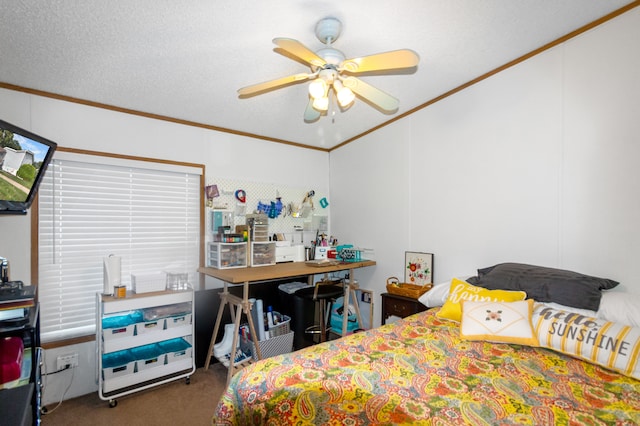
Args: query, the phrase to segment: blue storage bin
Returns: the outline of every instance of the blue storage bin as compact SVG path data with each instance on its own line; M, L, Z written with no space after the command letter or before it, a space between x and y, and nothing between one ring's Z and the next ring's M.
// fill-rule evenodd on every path
M166 355L167 359L167 363L169 363L187 358L191 358L192 354L192 346L189 342L182 338L177 338L169 340L160 342L157 344Z
M144 316L143 311L139 310L137 310L130 313L129 316L131 319L131 323L133 324L144 321Z
M330 326L332 330L338 334L342 334L343 320L344 317L343 298L339 298L333 305L331 312L330 319ZM360 328L355 310L355 307L351 309L352 305L350 304L347 310L347 333L350 333Z
M139 310L137 310L121 315L110 316L102 318L103 340L109 340L122 337L134 336L135 324L142 321L143 313Z
M182 338L176 338L171 340L163 341L158 343L163 352L170 352L183 351L191 347L191 344Z
M128 349L105 354L102 355L102 362L103 378L106 379L133 373L134 371L135 360L132 354Z
M165 360L164 353L157 343L131 348L130 350L136 363L137 371L141 371L147 369L163 365L165 364Z
M123 328L129 325L133 324L130 315L117 315L119 316L104 317L102 320L102 329L119 328Z

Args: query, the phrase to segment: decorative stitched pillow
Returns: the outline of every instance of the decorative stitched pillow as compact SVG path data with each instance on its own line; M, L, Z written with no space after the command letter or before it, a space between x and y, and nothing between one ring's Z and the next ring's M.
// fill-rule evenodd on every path
M460 338L468 340L480 340L519 344L533 346L538 346L538 340L531 323L534 302L531 298L523 301L507 302L478 302L465 300L461 300L462 312L460 327Z
M582 359L640 380L640 328L614 322L608 322L604 320L548 307L538 303L534 307L532 323L538 337L540 346Z
M526 299L526 293L522 291L490 290L481 287L477 287L453 277L448 298L436 315L440 318L447 319L459 322L461 318L461 309L460 300L483 301L518 301Z

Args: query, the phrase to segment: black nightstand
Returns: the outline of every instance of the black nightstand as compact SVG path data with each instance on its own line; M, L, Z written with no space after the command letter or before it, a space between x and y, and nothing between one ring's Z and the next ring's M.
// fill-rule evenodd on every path
M389 293L381 293L382 301L382 324L386 323L387 318L393 315L403 318L416 313L423 312L429 308L416 299Z

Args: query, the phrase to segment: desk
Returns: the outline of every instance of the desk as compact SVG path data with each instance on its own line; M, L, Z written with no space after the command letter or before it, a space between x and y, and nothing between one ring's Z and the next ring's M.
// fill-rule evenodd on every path
M249 300L249 283L256 282L292 278L304 276L308 277L309 284L313 284L313 276L317 274L326 274L339 271L349 271L350 282L345 287L344 306L348 306L350 293L355 290L355 285L353 270L369 266L374 266L377 262L365 260L358 262L342 262L335 265L317 267L308 265L304 262L292 262L266 266L229 269L219 269L208 267L199 267L199 272L221 280L224 284L224 288L221 294L221 303L218 313L205 363L205 369L209 368L210 361L213 354L213 348L226 304L230 304L231 318L235 325L232 348L236 348L240 324L240 319L242 312L246 314L252 336L257 336L250 311L252 306ZM228 293L228 284L237 285L243 284L243 298ZM230 361L227 382L228 384L236 369L232 356ZM342 335L346 335L347 323L347 315L344 316ZM258 359L263 359L259 345L255 345ZM231 305L236 307L235 313ZM250 358L247 363L251 362Z

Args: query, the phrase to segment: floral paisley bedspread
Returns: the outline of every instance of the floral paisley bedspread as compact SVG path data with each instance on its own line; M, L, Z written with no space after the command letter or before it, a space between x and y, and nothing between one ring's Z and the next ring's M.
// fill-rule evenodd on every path
M515 345L460 340L458 324L436 318L434 309L410 317L402 321L307 348L290 354L269 358L248 366L233 377L230 385L219 402L212 423L216 425L309 425L422 424L445 425L467 424L480 425L553 425L562 424L591 425L640 425L640 381L617 374L592 364L545 349Z

